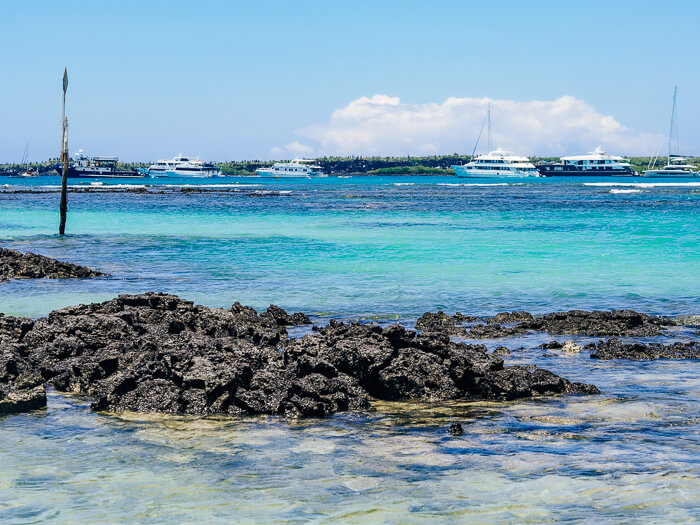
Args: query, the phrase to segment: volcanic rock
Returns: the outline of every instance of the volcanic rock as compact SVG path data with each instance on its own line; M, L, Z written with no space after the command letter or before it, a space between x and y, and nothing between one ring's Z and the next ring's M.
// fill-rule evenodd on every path
M0 282L6 280L14 278L89 278L107 275L87 267L61 261L29 252L25 253L0 247Z
M467 317L458 312L452 316L445 314L442 310L436 313L426 312L416 321L416 329L420 330L424 332L445 333L452 335L466 335L466 328L457 324L472 320L472 318Z
M521 321L527 321L535 319L532 314L526 311L513 311L511 312L505 312L499 313L492 317L487 320L487 323L492 324L506 324L513 323Z
M625 344L615 337L606 341L602 341L586 346L593 351L590 358L605 360L616 359L643 360L670 359L700 359L700 342L696 341L688 342L677 342L666 345L659 343L631 343Z
M447 433L451 434L452 435L462 435L463 433L463 428L461 424L457 422L453 422L449 427L447 431Z
M52 312L47 318L33 321L19 318L0 317L0 332L6 341L3 355L18 363L2 379L3 388L30 373L60 390L91 396L95 410L206 414L281 414L291 416L320 416L343 410L369 408L371 397L389 400L409 399L510 399L540 395L599 392L594 386L571 382L536 367L504 367L502 358L488 353L485 346L453 343L447 333L416 333L398 325L388 327L332 321L317 332L290 341L284 326L309 320L302 314L289 314L274 305L262 314L237 302L231 309L207 308L170 294L123 295L105 303L75 306Z
M629 310L595 311L571 310L573 311L550 313L540 317L527 319L529 312L514 312L498 314L486 322L490 324L474 324L467 333L467 337L475 339L485 339L509 337L525 334L531 332L547 332L553 335L570 335L644 337L659 335L663 329L676 323L671 319L644 314ZM431 331L455 334L451 329L451 317L441 312L437 314L425 313L422 318L430 319ZM505 326L499 322L510 323L519 317L525 319L512 326Z

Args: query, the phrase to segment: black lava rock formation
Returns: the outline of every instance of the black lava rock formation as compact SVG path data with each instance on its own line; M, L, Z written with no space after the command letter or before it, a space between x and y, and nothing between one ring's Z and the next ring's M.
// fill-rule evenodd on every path
M415 326L424 331L447 333L451 335L460 335L475 339L485 339L509 337L521 335L531 332L547 332L553 335L576 335L630 337L646 337L659 335L663 329L676 324L672 319L649 315L629 310L595 311L571 310L573 311L550 313L540 317L534 317L527 312L521 311L501 313L487 320L487 324L480 323L472 326L468 331L463 327L458 325L460 321L442 312L425 314L420 318L428 321ZM505 325L500 323L509 324L516 321L515 325Z
M87 267L61 261L29 252L25 253L0 247L0 282L14 278L21 278L25 279L34 278L89 278L107 275Z
M48 317L35 321L4 317L1 326L10 347L2 351L17 362L16 370L25 369L61 391L83 394L93 398L93 409L115 411L125 410L196 414L282 414L290 416L320 416L343 410L369 408L371 397L389 400L412 399L513 399L531 396L574 393L598 394L597 387L568 381L550 372L535 367L503 366L503 359L487 352L485 346L453 343L446 333L416 333L398 325L388 327L332 322L318 331L295 340L288 339L285 326L309 321L303 314L288 314L274 305L261 314L236 302L231 309L206 308L172 295L151 294L127 295L99 304L81 305L52 312ZM20 376L14 371L2 380L3 388Z
M43 378L35 372L18 342L21 338L32 326L31 319L7 317L0 314L0 415L23 412L46 407L46 394Z
M700 359L700 342L696 341L688 342L676 342L666 345L659 343L653 343L647 344L634 342L626 344L615 338L605 341L601 341L597 343L586 346L586 348L592 350L590 358L605 360L618 359L641 360L674 359Z

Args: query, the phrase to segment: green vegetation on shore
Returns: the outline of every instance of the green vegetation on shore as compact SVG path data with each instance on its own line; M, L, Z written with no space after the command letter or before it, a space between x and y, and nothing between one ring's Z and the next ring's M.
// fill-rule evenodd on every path
M321 166L324 172L330 175L355 174L380 175L454 175L451 165L460 165L468 162L472 158L467 155L448 155L415 157L411 156L401 157L363 157L359 156L341 157L317 157L316 162ZM272 166L275 161L246 160L217 163L224 176L248 176L255 175L257 169ZM46 161L30 163L30 168L38 169L41 175L49 175L54 173L53 169L58 160L50 159ZM652 157L628 157L627 159L639 174L647 169ZM0 175L18 173L25 169L25 165L15 164L0 164ZM139 163L119 163L119 169L148 167L150 163L137 162ZM529 157L532 163L559 161L559 157ZM691 157L688 162L700 169L700 158ZM662 156L657 159L657 166L663 166L667 158Z

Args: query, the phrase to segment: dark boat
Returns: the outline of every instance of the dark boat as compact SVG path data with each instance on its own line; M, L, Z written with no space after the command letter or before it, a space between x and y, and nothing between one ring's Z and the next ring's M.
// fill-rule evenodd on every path
M562 157L560 162L542 163L536 167L542 176L636 176L637 174L628 161L623 157L608 155L599 148L586 155L566 157Z
M118 167L118 157L89 157L84 154L83 150L80 150L75 156L72 163L68 163L67 178L144 178L146 175L135 170L120 170ZM62 174L63 165L59 163L54 167L59 174Z

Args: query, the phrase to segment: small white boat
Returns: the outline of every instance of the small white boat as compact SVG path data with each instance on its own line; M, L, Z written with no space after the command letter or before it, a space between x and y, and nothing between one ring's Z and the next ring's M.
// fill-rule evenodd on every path
M674 88L673 102L669 132L667 165L660 169L654 169L655 164L658 157L656 157L650 162L649 167L644 173L644 177L655 178L681 178L698 177L700 174L697 167L689 164L686 157L672 154L672 147L675 135L676 144L678 141L677 118L676 109L677 87Z
M181 154L170 160L160 160L150 166L146 171L152 177L165 177L174 176L197 177L210 177L221 176L221 171L213 163L187 157Z
M321 166L314 164L315 161L311 159L302 159L298 158L288 162L281 162L275 163L271 168L262 168L255 170L259 175L265 177L285 178L290 177L323 177L327 176L323 172Z

